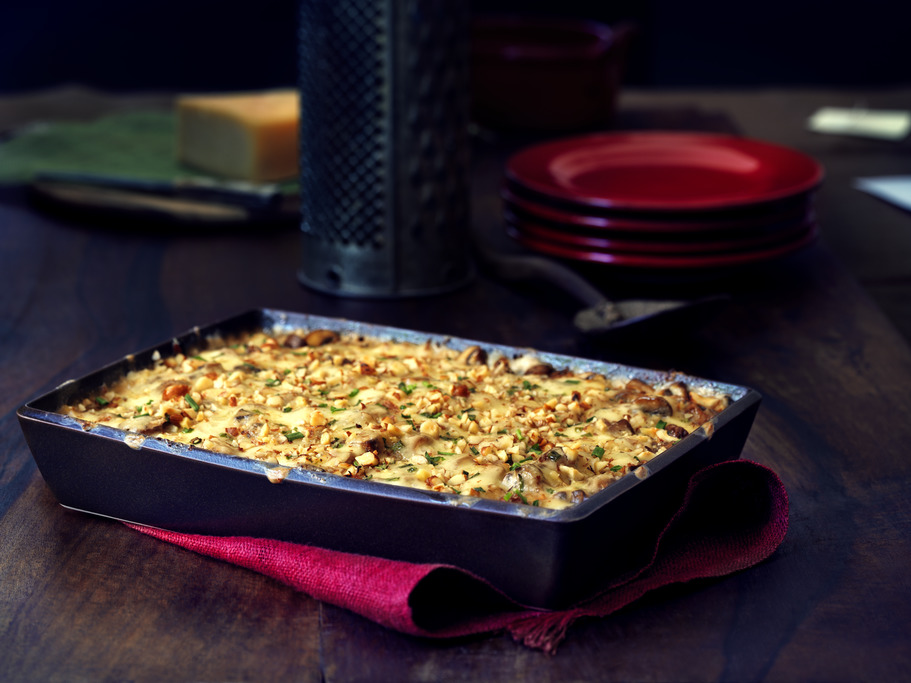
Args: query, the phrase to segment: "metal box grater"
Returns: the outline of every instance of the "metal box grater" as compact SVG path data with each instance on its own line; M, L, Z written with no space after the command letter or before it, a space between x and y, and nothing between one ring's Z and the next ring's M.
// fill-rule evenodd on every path
M471 276L468 241L469 201L469 75L468 70L469 4L461 0L307 0L301 3L299 35L299 83L301 98L300 156L302 257L299 280L314 289L349 296L390 297L441 292L463 285Z

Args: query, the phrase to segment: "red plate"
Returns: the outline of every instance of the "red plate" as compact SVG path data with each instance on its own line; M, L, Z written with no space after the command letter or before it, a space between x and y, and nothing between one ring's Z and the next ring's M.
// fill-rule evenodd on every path
M506 164L507 179L534 192L578 204L609 208L654 211L680 211L725 209L774 201L810 191L819 185L823 176L822 168L814 159L793 149L751 139L714 134L663 132L593 134L537 144L518 152Z
M664 233L660 238L694 232L738 233L795 221L803 221L812 210L812 195L807 193L788 202L765 206L761 209L720 212L679 214L666 212L651 214L601 211L584 213L556 203L548 203L544 197L534 198L522 194L518 188L512 188L507 184L500 190L504 208L543 221L586 231L607 231L619 233L628 233L627 237L642 233Z
M687 270L721 268L727 268L771 260L788 254L813 243L818 236L818 225L814 222L809 222L795 237L788 241L774 246L751 250L713 254L660 254L626 253L573 246L531 236L507 224L507 233L523 245L532 250L555 257L591 263L625 267L659 270Z
M754 231L735 237L720 237L715 233L702 234L687 233L683 239L663 238L636 239L625 236L616 237L609 233L580 232L557 224L547 224L515 214L507 210L504 217L514 236L522 235L563 245L599 251L644 254L684 255L689 254L730 254L735 252L762 249L790 242L801 237L813 219L811 214L806 214L799 219L777 226L775 230Z

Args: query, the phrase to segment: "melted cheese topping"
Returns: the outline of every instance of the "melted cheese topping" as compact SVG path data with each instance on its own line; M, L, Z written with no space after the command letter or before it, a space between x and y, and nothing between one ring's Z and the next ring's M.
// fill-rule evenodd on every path
M270 467L270 480L281 481L286 468L300 467L393 484L559 509L584 499L644 464L727 407L727 397L696 394L679 381L654 387L638 379L616 378L557 370L531 357L493 359L477 346L460 351L443 346L343 336L328 330L288 332L258 332L237 340L219 340L193 356L177 355L157 360L152 368L133 371L99 393L63 408L62 412L79 419L262 462Z

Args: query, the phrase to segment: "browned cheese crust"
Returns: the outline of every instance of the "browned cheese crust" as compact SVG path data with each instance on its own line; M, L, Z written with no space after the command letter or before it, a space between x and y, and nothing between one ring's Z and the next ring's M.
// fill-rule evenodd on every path
M530 356L507 358L473 346L460 351L432 343L421 344L341 335L331 330L289 331L270 330L231 340L213 340L209 347L195 354L157 358L152 368L133 371L117 383L61 410L75 418L262 462L275 481L292 468L305 468L361 479L550 508L562 508L591 496L629 472L645 473L643 465L694 430L707 423L729 404L727 396L697 393L672 377L656 387L637 379L580 373L552 367Z

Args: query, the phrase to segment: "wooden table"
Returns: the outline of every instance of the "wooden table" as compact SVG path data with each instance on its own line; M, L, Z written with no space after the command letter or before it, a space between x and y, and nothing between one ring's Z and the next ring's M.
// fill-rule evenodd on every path
M911 460L908 456L911 365L910 347L825 242L775 263L711 285L732 295L731 303L696 329L669 328L645 339L582 339L571 326L574 304L541 288L500 283L482 271L468 286L447 295L396 301L337 299L307 290L297 283L298 235L294 227L266 230L142 229L126 224L104 226L38 210L18 190L5 190L0 208L0 344L0 444L0 672L10 681L308 680L317 681L387 680L907 680L911 659ZM776 469L790 492L790 533L776 554L759 566L726 578L662 590L607 619L578 622L554 657L530 650L501 635L445 643L404 636L243 569L149 539L117 523L59 508L36 469L14 415L25 400L114 359L191 327L255 307L272 307L337 316L681 371L756 388L765 398L743 456ZM496 184L503 146L475 155L474 217L483 230L498 231ZM851 211L856 195L827 196L827 211ZM635 102L639 110L667 111L661 100L644 96ZM637 289L606 277L600 284L614 291ZM846 170L855 162L849 146L838 161Z

